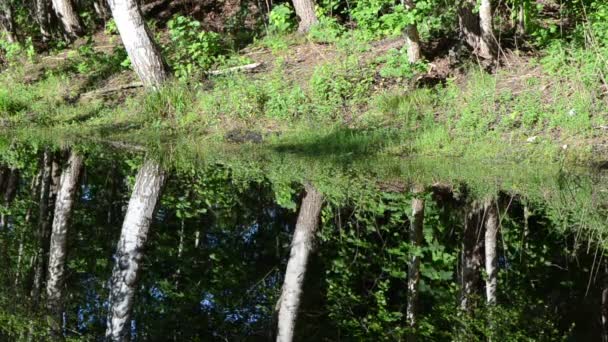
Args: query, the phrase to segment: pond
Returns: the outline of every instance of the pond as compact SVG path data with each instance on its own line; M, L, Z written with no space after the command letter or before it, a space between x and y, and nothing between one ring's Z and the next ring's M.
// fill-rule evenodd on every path
M348 139L317 141L312 145L287 144L275 146L239 141L201 147L204 142L166 140L146 147L117 142L53 140L52 134L40 140L6 135L0 138L1 229L0 234L0 340L52 339L57 329L73 340L92 341L105 339L109 319L126 318L128 341L274 341L286 311L293 311L295 341L426 340L430 341L521 340L600 340L608 313L608 261L604 259L607 210L607 174L600 167L576 164L553 158L531 162L503 155L481 161L459 156L400 156L374 153L374 143L359 145ZM151 216L149 231L139 229L136 266L126 282L134 290L127 316L119 315L116 275L119 271L130 272L132 259L124 262L125 220L135 188L145 192L153 183L136 186L139 169L151 163L163 172L158 202ZM76 170L71 210L63 211L70 172ZM64 245L59 244L58 214L65 215ZM295 310L289 308L285 298L298 299ZM281 290L299 283L294 293ZM299 269L294 258L304 255ZM73 156L80 156L83 165L74 162ZM56 280L56 267L64 270ZM57 284L58 297L49 284Z

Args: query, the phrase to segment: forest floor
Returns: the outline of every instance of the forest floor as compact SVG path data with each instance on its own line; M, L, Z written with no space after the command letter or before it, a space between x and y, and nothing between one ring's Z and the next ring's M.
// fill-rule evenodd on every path
M572 159L579 163L602 162L608 154L608 127L606 123L606 86L598 77L595 60L573 55L563 45L543 51L524 52L514 49L501 51L501 63L490 70L473 58L463 58L463 49L448 42L434 42L427 47L427 63L412 68L404 62L403 38L392 38L369 42L344 39L329 43L320 43L298 35L270 36L255 42L213 68L221 74L195 72L154 94L144 93L134 72L120 63L126 58L118 36L100 32L87 39L78 41L68 50L35 58L27 63L14 63L0 75L0 126L13 132L45 130L69 140L91 138L129 146L151 145L159 140L184 139L194 144L206 144L210 142L267 143L273 146L317 145L312 150L327 149L346 154L365 146L364 150L396 156L450 156L492 158ZM230 67L253 64L253 69L246 72L226 72Z

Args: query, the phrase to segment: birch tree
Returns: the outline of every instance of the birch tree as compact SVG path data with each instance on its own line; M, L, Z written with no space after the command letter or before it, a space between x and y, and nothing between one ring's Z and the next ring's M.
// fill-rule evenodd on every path
M305 188L306 193L302 201L293 237L291 245L291 250L285 274L285 277L278 305L278 327L277 342L292 342L294 334L298 311L300 304L303 283L305 278L308 260L313 247L314 237L318 227L319 217L323 201L323 196L312 185L306 185Z
M497 278L498 270L497 247L498 221L498 215L495 201L489 199L484 203L485 219L485 268L487 276L486 281L486 297L487 303L491 305L496 304L497 298Z
M407 341L411 342L416 341L416 337L413 332L416 328L417 324L417 310L419 294L420 270L420 255L414 254L411 259L408 266L407 301L406 316L408 327L413 331L407 336ZM421 248L423 241L424 209L425 205L424 199L418 197L412 198L412 215L410 221L410 228L409 235L410 243L416 248Z
M313 25L317 23L318 19L315 12L315 5L313 0L293 0L293 3L296 14L300 21L298 28L298 32L303 33L307 33Z
M48 267L46 292L47 296L47 309L49 314L48 319L53 335L59 338L62 334L61 331L63 308L63 291L65 280L65 266L67 251L68 226L72 212L77 193L78 182L83 164L83 157L71 151L67 166L61 174L61 179L55 206L50 243L49 263Z
M408 60L410 63L414 63L418 62L421 58L421 50L420 39L416 23L411 23L406 26L405 32L405 36L408 52ZM414 10L415 6L414 0L402 0L403 4L408 11Z
M106 333L106 338L113 341L127 341L128 337L133 303L138 281L140 264L143 257L143 248L146 242L150 225L157 205L166 176L160 165L152 160L146 160L138 173L123 224L114 259L115 263L110 281L110 294ZM154 90L161 86L170 76L168 69L162 58L160 52L146 26L140 9L136 0L109 0L108 4L115 20L117 27L134 69L139 76L146 88Z
M458 10L460 33L464 42L473 49L473 53L485 59L495 59L497 55L497 43L493 33L492 14L491 0L481 0L480 7L476 12L477 0L463 0Z
M80 36L84 33L84 30L77 12L71 0L52 0L53 9L63 28L64 33L67 40L72 40Z

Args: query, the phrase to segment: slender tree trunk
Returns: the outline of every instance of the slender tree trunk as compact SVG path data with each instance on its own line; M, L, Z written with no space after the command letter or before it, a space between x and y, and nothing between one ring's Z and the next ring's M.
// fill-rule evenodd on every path
M407 342L412 342L416 341L416 336L415 332L417 325L417 312L419 293L420 269L420 257L417 255L413 255L408 266L408 290L406 316L408 326L411 330L407 338ZM423 241L424 207L425 206L424 199L418 198L414 198L412 201L412 216L410 220L410 226L409 237L411 244L417 248L421 248Z
M408 48L408 59L410 63L414 63L418 62L421 58L421 48L420 39L416 24L408 24L405 30L405 35L406 41ZM415 7L413 0L402 0L403 4L408 11L413 10Z
M481 38L480 43L480 55L485 58L492 59L496 59L497 53L497 41L494 35L493 28L493 12L491 2L491 0L481 0L479 11L480 23Z
M165 179L165 174L157 163L150 161L146 161L137 175L134 189L128 206L115 256L115 264L110 283L110 291L109 310L107 322L106 338L115 341L127 341L130 328L130 318L139 275L140 264L143 257L143 249L147 239L149 227L153 217L155 209L161 194L161 189Z
M44 280L45 263L47 259L51 224L49 210L49 201L51 184L52 162L52 153L48 150L44 152L42 164L42 169L41 188L39 202L39 212L37 234L37 250L34 259L34 273L32 289L30 294L33 310L37 310L40 298L40 294Z
M307 33L313 25L317 23L318 19L315 12L315 6L313 0L293 0L293 3L296 14L300 20L298 28L298 32L303 33Z
M13 43L17 42L17 38L16 31L14 23L13 14L13 8L10 0L0 0L0 24L5 32L5 37L9 43Z
M160 52L147 28L139 7L136 1L132 0L108 0L108 2L124 45L130 58L132 65L145 87L156 89L169 79L170 74Z
M492 13L490 0L481 0L481 5L479 9L479 15L475 14L475 9L477 2L476 0L463 0L461 5L458 10L459 23L461 38L472 48L473 53L485 59L495 59L494 45L489 43L495 42L492 30Z
M124 220L115 256L116 261L110 283L110 295L106 334L106 338L113 341L127 341L130 328L130 318L139 275L140 262L143 257L143 251L154 212L161 195L161 190L166 177L164 172L159 164L151 160L147 160L139 171ZM135 0L108 0L108 4L115 20L117 27L134 69L146 88L154 90L158 88L170 78L169 71L161 56L160 52L146 26L138 4Z
M518 10L517 16L516 33L519 35L525 35L526 31L525 18L525 6L523 3L519 5Z
M38 22L39 28L43 41L43 42L47 42L51 40L51 0L35 0L36 8L36 18Z
M50 253L47 278L47 288L46 286L47 300L48 320L52 333L55 338L62 338L63 299L64 296L63 291L65 279L65 268L67 249L68 226L71 216L74 203L76 199L78 184L83 163L83 157L71 151L68 163L61 176L60 185L55 206L50 243Z
M472 297L477 290L479 283L481 266L483 262L483 258L481 253L482 249L481 228L481 221L482 209L477 203L473 203L465 217L465 224L463 238L463 243L461 261L461 294L460 307L462 311L469 312L473 309Z
M318 227L319 218L323 201L323 196L313 187L307 184L306 189L306 193L302 201L292 241L290 255L287 266L281 295L279 300L278 325L278 329L277 342L289 342L293 341L296 322L308 260L310 254L312 250L314 240L314 236Z
M52 0L53 7L58 18L61 23L64 32L67 40L73 40L84 34L84 30L81 23L77 13L71 0Z
M497 246L498 222L498 215L495 201L487 200L484 205L485 209L485 268L487 276L486 281L486 300L489 305L494 305L497 301L497 281L498 269Z

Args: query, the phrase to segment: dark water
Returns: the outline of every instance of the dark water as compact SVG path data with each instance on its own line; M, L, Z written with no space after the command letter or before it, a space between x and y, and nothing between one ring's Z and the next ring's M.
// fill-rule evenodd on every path
M145 252L131 324L132 341L273 341L277 323L274 309L279 296L305 182L315 185L325 196L320 225L306 276L296 335L300 341L404 340L408 333L406 316L408 260L415 254L421 257L418 340L438 341L509 340L560 340L593 341L601 339L602 292L608 285L608 264L604 257L606 222L605 176L601 170L542 163L532 166L440 159L405 160L397 158L341 159L333 160L298 155L289 151L244 158L234 152L205 159L193 154L181 156L166 152L151 154L159 158L170 174L153 222ZM85 156L85 165L69 230L63 332L74 340L102 340L105 332L109 278L114 264L113 256L137 169L143 161L143 153L124 151L102 145L70 146ZM36 181L44 151L50 151L59 165L66 162L68 147L10 141L2 145L1 155L4 226L1 231L0 340L25 340L33 328L45 341L44 292L37 307L31 293L40 243L37 227L40 221L40 192ZM496 306L485 306L485 274L480 269L469 314L460 311L463 237L465 219L473 204L492 197L499 211L500 232L498 238L498 297ZM426 199L423 247L415 248L409 240L413 184L424 190L416 196ZM14 193L10 194L7 178L11 173L17 180Z

